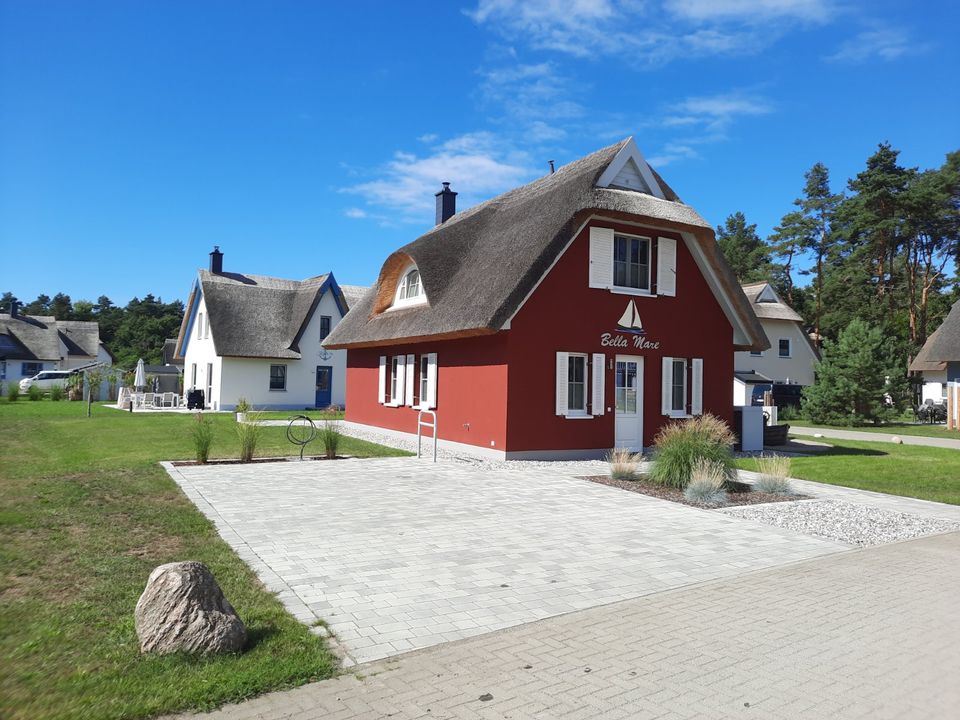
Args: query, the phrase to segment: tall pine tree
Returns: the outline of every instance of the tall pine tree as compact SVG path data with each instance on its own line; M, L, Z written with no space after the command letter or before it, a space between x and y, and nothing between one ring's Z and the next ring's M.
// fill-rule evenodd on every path
M726 218L724 225L717 227L716 233L718 245L738 279L742 283L770 281L772 272L769 249L756 232L756 224L747 224L744 213L738 211Z

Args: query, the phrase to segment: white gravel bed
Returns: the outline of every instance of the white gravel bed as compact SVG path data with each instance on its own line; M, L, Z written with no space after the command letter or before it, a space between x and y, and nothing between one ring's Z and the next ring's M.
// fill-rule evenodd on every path
M747 506L717 510L728 515L772 525L805 534L830 539L857 546L870 546L910 539L930 534L960 529L960 523L835 500L818 500L812 501L789 502L758 506Z
M456 462L481 467L492 470L520 470L532 468L549 468L563 471L568 468L579 474L593 474L604 475L609 472L609 463L601 460L553 461L500 460L470 456L454 452L438 447L437 455L439 460ZM376 432L342 425L340 429L343 434L363 440L415 453L417 449L416 441ZM422 452L425 457L432 457L432 439L424 438L422 448Z

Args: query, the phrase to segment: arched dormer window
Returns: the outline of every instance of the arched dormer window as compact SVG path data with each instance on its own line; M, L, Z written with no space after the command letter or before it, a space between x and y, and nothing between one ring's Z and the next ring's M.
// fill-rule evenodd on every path
M421 280L419 271L416 266L412 266L404 272L397 286L396 294L394 300L393 307L400 307L418 304L426 302L426 297Z

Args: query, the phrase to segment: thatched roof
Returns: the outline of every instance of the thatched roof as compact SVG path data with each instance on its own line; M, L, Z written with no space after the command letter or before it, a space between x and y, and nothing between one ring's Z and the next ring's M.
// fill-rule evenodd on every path
M199 297L204 298L216 353L221 356L290 359L300 359L299 341L323 294L331 291L343 315L348 310L342 293L331 273L305 279L301 281L238 273L216 273L200 269L197 283L189 297L178 341L177 357L183 358L187 327L192 322Z
M768 282L759 282L741 286L746 297L758 318L784 320L798 322L802 322L804 318L783 301Z
M952 307L944 322L931 334L910 366L910 371L932 371L946 369L946 362L960 362L960 301L957 301Z
M348 308L352 308L359 303L359 302L370 289L371 288L366 286L346 285L339 285L345 299Z
M0 353L9 359L17 359L43 361L58 361L62 358L61 341L68 356L96 357L100 346L98 322L76 321L59 321L51 316L41 316L0 314Z
M673 191L642 161L641 171L650 171L661 196L596 184L620 152L636 147L630 138L564 166L553 173L458 214L387 257L374 290L365 295L325 342L326 347L357 347L397 343L424 338L463 337L497 332L502 329L587 218L595 212L611 218L648 219L651 225L684 232L699 248L699 262L705 273L712 273L715 292L737 332L737 349L767 349L767 339L730 269L717 248L712 227L696 211L681 202ZM385 312L400 273L411 262L417 263L428 304Z

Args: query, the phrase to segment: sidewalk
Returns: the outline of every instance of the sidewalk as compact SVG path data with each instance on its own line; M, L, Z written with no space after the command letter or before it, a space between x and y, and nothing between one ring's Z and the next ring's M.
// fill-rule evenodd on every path
M287 691L274 693L203 716L210 720L293 719L430 718L812 718L952 718L960 715L960 686L950 680L960 674L960 626L955 619L955 602L960 593L960 532L834 555L569 614L363 666L356 673Z
M819 434L826 438L873 442L890 442L892 437L896 436L900 438L905 445L911 445L935 447L954 449L960 449L960 432L957 439L940 438L899 434L894 429L889 433L870 432L822 428L815 428L791 425L789 433L798 435L811 436Z

